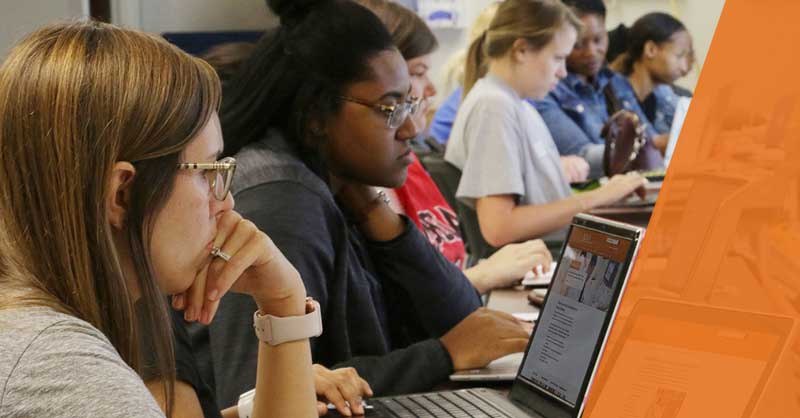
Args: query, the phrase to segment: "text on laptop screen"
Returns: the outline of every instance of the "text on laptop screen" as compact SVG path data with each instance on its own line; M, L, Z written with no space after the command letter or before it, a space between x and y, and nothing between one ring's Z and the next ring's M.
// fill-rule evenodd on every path
M613 297L625 276L626 262L632 242L625 238L574 225L549 292L547 301L537 323L536 332L519 376L572 407L576 405L583 383L591 371L590 366L595 349L603 337L603 326L608 316L612 314Z

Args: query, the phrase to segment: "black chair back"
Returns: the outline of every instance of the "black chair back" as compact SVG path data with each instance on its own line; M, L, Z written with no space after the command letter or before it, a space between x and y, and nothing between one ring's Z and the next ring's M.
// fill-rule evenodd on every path
M461 171L456 167L445 160L441 154L433 153L423 156L420 161L429 173L449 205L457 211L459 219L460 228L470 257L467 263L467 267L474 265L477 261L490 255L497 250L486 242L481 233L475 210L456 199L456 194L461 176Z

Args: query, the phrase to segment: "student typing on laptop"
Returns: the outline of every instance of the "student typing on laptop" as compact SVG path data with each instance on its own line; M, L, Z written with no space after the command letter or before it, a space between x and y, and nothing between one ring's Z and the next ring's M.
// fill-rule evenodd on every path
M447 379L454 369L481 366L498 357L524 348L529 333L509 315L481 309L478 294L459 269L442 257L406 217L395 214L374 187L395 187L403 183L411 160L408 141L419 132L412 119L419 107L419 100L411 95L408 68L384 26L373 13L351 1L308 2L269 0L269 4L281 20L281 26L266 34L235 78L231 80L221 113L223 130L231 139L224 152L237 155L237 181L231 188L244 217L265 230L302 275L308 293L319 300L325 334L311 342L313 360L329 368L354 367L377 395L425 390ZM220 324L208 327L210 348L220 402L229 406L256 383L252 372L256 359L251 302L230 294L220 305Z
M471 389L448 392L427 393L391 398L381 398L370 401L374 409L367 412L367 417L499 417L576 418L582 415L586 398L605 348L605 342L611 327L642 237L643 229L587 215L578 215L574 219L538 322L530 341L510 393L507 397L488 389Z
M559 2L517 0L503 2L486 32L471 45L466 74L465 99L459 110L445 156L446 160L463 171L456 196L476 211L480 230L487 243L494 247L538 237L561 230L567 225L575 214L620 200L645 183L644 178L635 173L616 176L600 189L573 196L557 150L549 131L538 112L524 98L542 99L566 74L564 61L575 43L581 23L569 9Z

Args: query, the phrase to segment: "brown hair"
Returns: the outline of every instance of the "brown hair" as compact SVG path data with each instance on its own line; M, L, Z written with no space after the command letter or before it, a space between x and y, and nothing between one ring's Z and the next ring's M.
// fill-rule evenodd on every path
M153 335L157 371L164 383L167 414L171 413L175 373L170 322L164 296L157 286L150 257L152 222L171 192L180 154L216 111L220 100L220 84L211 66L184 53L158 37L97 22L71 22L47 26L30 35L12 50L0 69L0 259L0 307L48 306L86 321L105 334L126 363L141 373L143 369L137 337L145 330ZM138 281L137 285L146 314L141 324L135 319L131 289L120 264L105 206L108 178L115 162L130 161L137 167L131 188L125 231Z
M402 5L386 0L355 0L355 2L365 7L378 16L391 35L394 44L403 56L405 60L409 60L432 53L438 46L437 39L426 23L415 13Z
M509 51L517 39L523 39L535 50L539 50L545 47L552 39L556 31L566 24L573 26L576 30L580 31L582 27L581 22L568 7L558 0L506 0L500 4L495 15L486 31L471 43L467 56L464 79L464 92L462 98L466 96L477 80L485 75L488 69L485 57L498 58L503 56Z

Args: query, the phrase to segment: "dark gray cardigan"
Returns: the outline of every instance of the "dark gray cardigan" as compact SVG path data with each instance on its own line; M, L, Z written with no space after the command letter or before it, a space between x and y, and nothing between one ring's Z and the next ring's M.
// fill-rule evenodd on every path
M268 234L301 275L309 295L321 304L324 333L311 341L314 362L329 367L354 367L378 395L424 391L445 380L452 372L451 359L438 338L480 306L480 297L462 272L443 257L406 218L406 231L390 242L372 242L366 239L346 220L323 179L299 159L277 132L273 131L263 140L246 147L236 155L238 165L234 185L235 209ZM257 357L257 341L252 328L252 315L257 307L250 297L237 294L227 294L206 336L197 336L197 349L209 348L218 401L223 408L236 403L239 394L254 387Z

